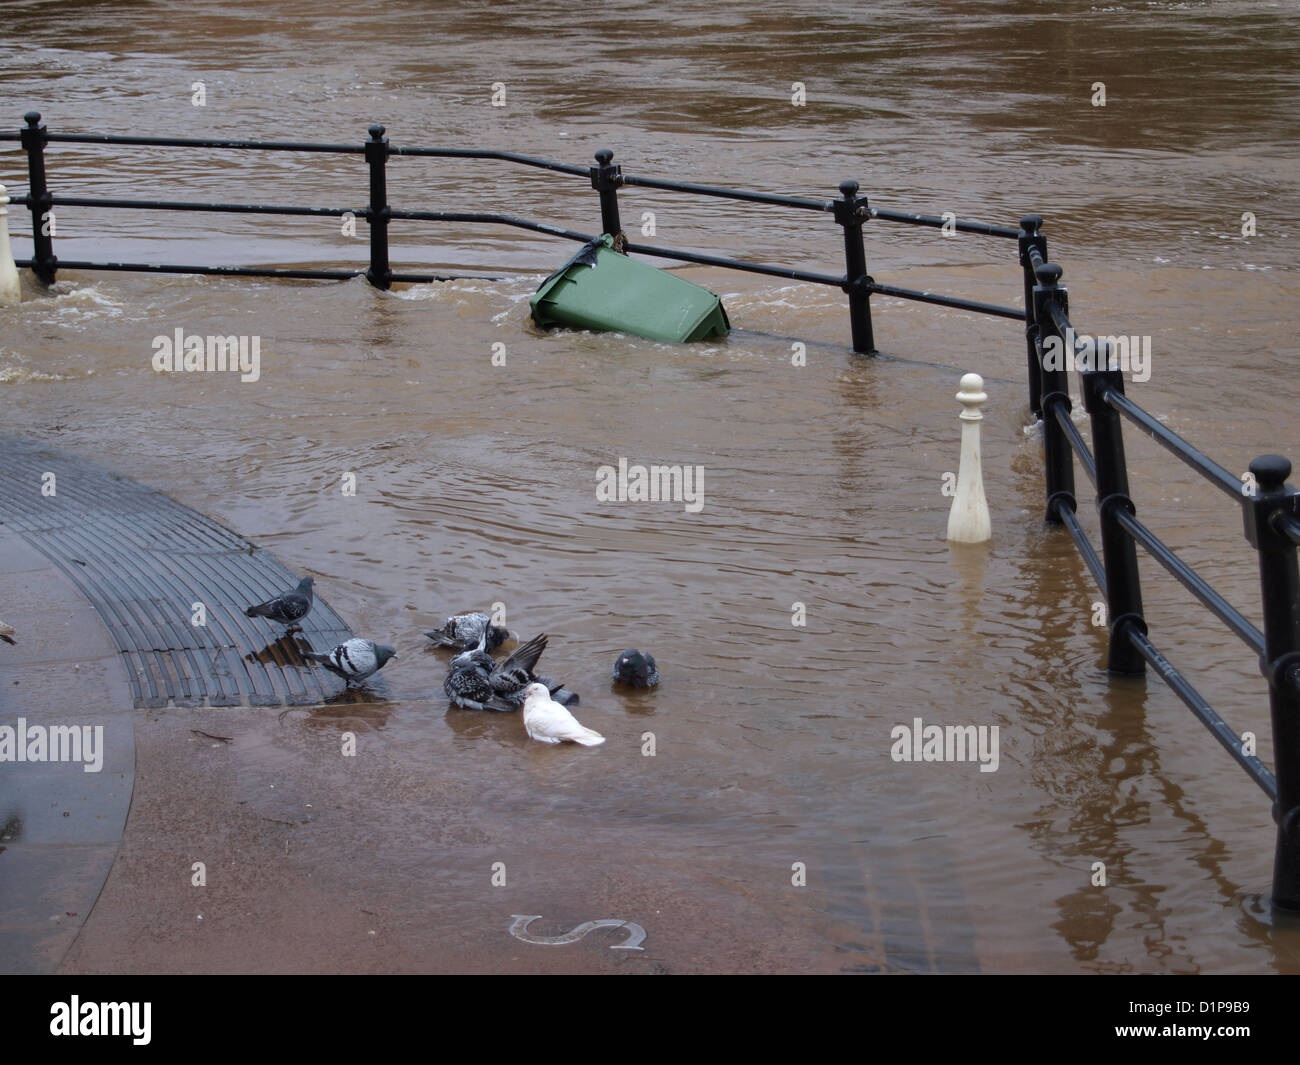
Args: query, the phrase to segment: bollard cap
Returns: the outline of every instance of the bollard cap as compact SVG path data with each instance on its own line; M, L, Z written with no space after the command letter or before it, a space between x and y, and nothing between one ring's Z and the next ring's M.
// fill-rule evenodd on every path
M984 384L983 379L978 373L967 373L961 378L959 391L954 398L965 407L959 416L962 420L971 421L977 421L983 419L979 408L987 401L988 397L983 388Z

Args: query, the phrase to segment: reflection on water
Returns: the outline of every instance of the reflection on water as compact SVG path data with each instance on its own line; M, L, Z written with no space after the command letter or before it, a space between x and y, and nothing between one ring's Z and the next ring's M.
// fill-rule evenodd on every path
M1268 887L1273 841L1267 804L1159 682L1108 681L1088 575L1063 531L1044 527L1039 446L1027 423L1023 338L1015 324L887 299L873 302L882 360L852 357L842 293L702 269L684 273L722 294L736 331L723 342L684 347L532 327L526 299L572 248L533 234L402 222L393 226L395 269L466 267L524 276L402 288L76 273L0 318L3 426L100 459L227 523L306 573L359 633L397 645L400 659L378 682L268 723L229 752L250 777L266 766L310 775L323 800L314 821L347 878L394 905L428 897L421 859L468 881L489 844L545 871L546 890L597 901L642 924L668 967L1064 971L1297 971L1296 935L1250 921L1243 899ZM605 145L629 171L823 197L852 175L878 205L1003 222L1041 211L1081 329L1151 335L1153 377L1130 393L1232 470L1265 450L1300 456L1286 379L1295 355L1296 282L1286 229L1300 202L1295 164L1296 12L1269 4L951 4L921 15L907 5L606 5L599 13L547 1L524 9L407 2L356 15L283 0L247 7L188 5L9 5L11 33L28 43L2 74L11 126L36 107L54 130L356 141L378 120L397 144L502 147L584 164ZM52 146L48 163L55 193L365 205L359 159ZM447 709L444 660L421 635L451 612L501 601L520 636L550 632L545 670L582 695L582 722L611 738L599 752L552 751L528 742L518 716ZM357 266L367 249L329 221L65 209L54 242L60 257ZM828 217L630 189L620 194L626 223L654 210L657 241L839 272L840 233ZM1141 515L1247 614L1257 613L1257 579L1236 518L1148 442L1129 443ZM499 209L583 230L599 216L586 181L464 162L393 159L388 176L393 205L441 210ZM1143 562L1151 634L1239 730L1268 735L1266 694L1250 659L1178 589ZM868 262L878 280L1014 304L1021 289L1013 244L870 224ZM984 467L995 535L990 545L946 545L943 476L958 460L956 382L968 370L985 376ZM261 336L259 382L152 373L151 337L174 330ZM597 502L596 469L621 459L705 466L705 509ZM1000 768L891 761L890 728L914 719L1000 727ZM609 664L628 645L654 653L664 682L649 694L611 686ZM615 904L672 899L673 932ZM356 734L367 756L340 771L333 761L343 732ZM479 928L469 889L440 912ZM3 151L9 188L23 190L21 157ZM303 648L279 639L263 661L291 661ZM1243 210L1260 219L1257 238L1240 236ZM807 864L808 888L789 885L793 862ZM508 107L488 103L493 82L507 84ZM189 104L195 80L206 82L207 107ZM1090 105L1093 82L1106 82L1106 108Z

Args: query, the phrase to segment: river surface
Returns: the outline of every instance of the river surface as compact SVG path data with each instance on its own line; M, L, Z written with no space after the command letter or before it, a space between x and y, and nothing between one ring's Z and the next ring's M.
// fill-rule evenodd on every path
M395 221L393 269L481 276L379 292L364 284L66 271L49 294L24 277L25 303L0 315L0 427L106 463L220 520L306 574L358 633L398 646L376 704L268 721L234 752L250 784L337 757L337 733L362 721L367 754L349 774L321 774L316 820L334 818L330 852L311 859L421 925L431 868L469 911L497 857L539 891L502 904L500 928L461 930L466 942L504 936L510 914L547 914L550 935L596 917L636 920L673 970L1300 972L1300 933L1268 928L1252 915L1272 876L1270 804L1160 680L1109 680L1090 578L1063 529L1044 526L1041 446L1028 417L1023 330L1012 321L875 297L876 360L851 354L845 296L834 289L696 266L679 273L720 293L735 330L725 339L685 345L533 327L527 299L576 246L501 226ZM603 146L631 173L825 199L852 177L876 206L1008 224L1040 212L1080 330L1151 337L1150 377L1128 393L1236 474L1265 451L1300 457L1295 401L1300 240L1300 14L1293 3L901 3L454 4L408 0L328 14L310 2L162 3L1 3L0 127L35 109L52 131L360 143L379 121L394 145L502 148L585 166ZM58 194L364 207L368 187L361 157L51 144L49 187ZM336 219L67 209L56 212L55 252L65 259L364 268L367 227L347 236ZM541 749L516 719L449 710L440 690L446 663L420 635L448 613L495 603L520 635L551 634L544 665L582 695L578 718L609 737L602 749ZM633 240L842 273L841 232L828 215L629 188L619 198ZM1258 624L1259 574L1235 508L1154 444L1126 434L1140 516ZM394 208L511 213L582 231L599 228L598 200L585 179L495 163L397 158L387 168ZM1267 691L1250 652L1147 558L1140 561L1152 638L1271 764ZM867 259L877 281L1020 306L1015 242L870 222ZM986 377L983 466L995 535L987 547L950 547L943 479L958 463L957 381L968 370ZM153 338L175 332L260 337L260 376L154 373ZM893 761L890 730L915 721L999 728L999 763ZM702 466L704 503L597 501L597 469L620 462ZM614 690L608 669L629 645L654 653L664 680L652 695ZM0 142L0 181L25 193L26 165L14 142ZM31 254L29 214L11 208L15 254ZM1078 471L1080 511L1095 530L1086 477Z

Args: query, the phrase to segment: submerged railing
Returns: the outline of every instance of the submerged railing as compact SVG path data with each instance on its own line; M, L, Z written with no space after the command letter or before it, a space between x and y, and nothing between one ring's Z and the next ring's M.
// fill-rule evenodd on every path
M626 242L625 251L649 256L745 271L838 288L848 295L853 350L863 353L875 352L869 296L879 294L1020 320L1025 318L1021 309L876 283L867 272L862 226L871 219L1015 239L1021 235L1018 229L962 220L870 208L856 181L841 182L839 199L821 200L733 189L624 174L607 148L595 153L596 165L584 167L495 150L404 147L390 144L383 125L370 125L368 141L351 145L235 140L49 133L38 112L28 112L21 130L0 132L0 140L19 140L28 158L29 193L10 197L12 203L28 206L32 218L33 256L15 262L31 268L45 286L54 283L57 268L317 279L349 279L363 274L372 285L385 290L393 283L448 280L451 276L392 271L387 230L393 220L507 225L585 244L597 236L501 213L421 211L393 208L388 199L386 163L393 156L496 160L586 178L599 195L602 233L621 234L617 189L635 186L830 214L842 228L847 272L840 276L665 247ZM363 207L307 207L66 196L49 191L44 148L50 143L65 143L363 155L369 172L369 202ZM49 213L60 206L306 216L353 216L369 223L370 261L365 271L58 260L54 253Z
M846 271L840 276L683 250L625 242L624 250L655 257L728 268L839 288L847 294L854 351L875 352L869 300L875 293L1025 322L1030 409L1042 425L1046 488L1046 520L1067 529L1107 603L1108 669L1115 674L1143 675L1149 664L1272 801L1277 831L1271 903L1280 910L1300 913L1300 579L1295 548L1300 542L1300 493L1285 484L1292 465L1279 455L1259 456L1244 479L1233 476L1128 398L1107 339L1080 346L1068 316L1068 296L1059 266L1048 261L1041 216L1025 215L1017 228L871 208L854 180L839 184L840 198L819 200L626 175L607 149L595 153L596 166L576 166L502 151L406 147L390 145L382 125L371 125L367 142L350 145L49 133L33 111L20 131L0 133L0 140L19 140L28 158L29 192L11 198L31 211L34 255L18 261L48 286L59 268L343 280L361 275L381 290L394 283L445 280L446 276L393 271L389 259L388 228L393 220L506 225L586 244L597 236L500 213L419 211L392 208L387 194L386 163L393 156L496 160L585 178L598 193L602 233L621 235L618 189L641 187L831 214L842 230ZM363 207L305 207L64 196L50 193L46 174L45 146L64 143L353 154L363 156L369 173L369 202ZM364 218L369 225L369 263L365 271L58 260L53 251L50 212L59 206ZM1123 444L1121 419L1125 417L1241 505L1246 538L1258 553L1265 629L1261 632L1135 517ZM1143 612L1136 552L1138 543L1257 654L1270 692L1275 771L1270 771L1152 642ZM1017 240L1024 287L1025 310L877 283L867 272L863 225L872 219ZM1099 555L1076 518L1074 457L1096 486L1101 544ZM1071 418L1069 364L1075 362L1081 374L1081 394L1091 421L1092 451Z
M1067 528L1105 599L1108 625L1108 669L1115 674L1142 674L1149 664L1272 801L1277 829L1271 902L1280 910L1300 912L1300 573L1297 568L1296 544L1300 543L1300 493L1286 484L1292 463L1277 455L1262 455L1250 463L1248 476L1235 477L1127 397L1110 337L1081 343L1068 319L1068 297L1059 265L1045 261L1045 250L1035 238L1038 219L1027 217L1022 245L1027 300L1031 407L1042 422L1046 480L1046 519ZM1127 419L1241 506L1246 539L1258 554L1264 625L1262 633L1135 516L1123 443L1122 419ZM1139 544L1256 654L1269 687L1275 771L1269 770L1152 641L1143 611L1136 550ZM1100 557L1075 517L1074 456L1096 488L1101 544ZM1092 452L1071 418L1069 363L1079 367L1082 399L1091 423Z

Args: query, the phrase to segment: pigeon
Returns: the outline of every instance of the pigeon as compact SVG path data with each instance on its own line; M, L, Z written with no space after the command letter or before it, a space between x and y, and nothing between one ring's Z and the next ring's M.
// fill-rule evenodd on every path
M11 645L16 645L16 641L13 637L16 631L12 625L0 621L0 640Z
M484 625L481 629L475 645L453 656L450 662L450 666L453 671L467 669L475 665L483 665L489 673L495 666L495 661L489 653L489 640L492 626Z
M477 648L456 656L452 661L452 667L444 683L444 691L455 705L466 709L510 711L519 709L523 701L522 689L535 681L541 681L547 690L558 690L560 686L537 676L532 672L546 647L548 636L541 634L523 644L504 660L496 663L487 652Z
M524 699L522 713L524 726L530 738L548 744L556 744L566 740L585 746L595 746L605 742L605 736L581 725L566 707L552 700L546 686L540 683L530 683L523 690Z
M614 682L634 687L646 688L656 686L659 682L659 675L653 656L642 653L632 647L623 652L615 662L612 673L612 678Z
M366 679L382 668L389 659L396 657L393 647L358 638L353 638L337 646L327 653L303 652L303 659L321 664L330 671L343 678L349 683Z
M245 615L250 618L261 616L288 626L288 633L302 632L302 627L297 623L307 616L313 606L312 577L308 576L302 579L295 590L287 592L259 605L251 606L246 609Z
M462 652L468 651L480 643L482 636L487 635L485 651L491 652L501 645L510 635L506 628L492 624L490 616L480 613L467 613L448 617L441 628L424 633L439 646L453 647Z

